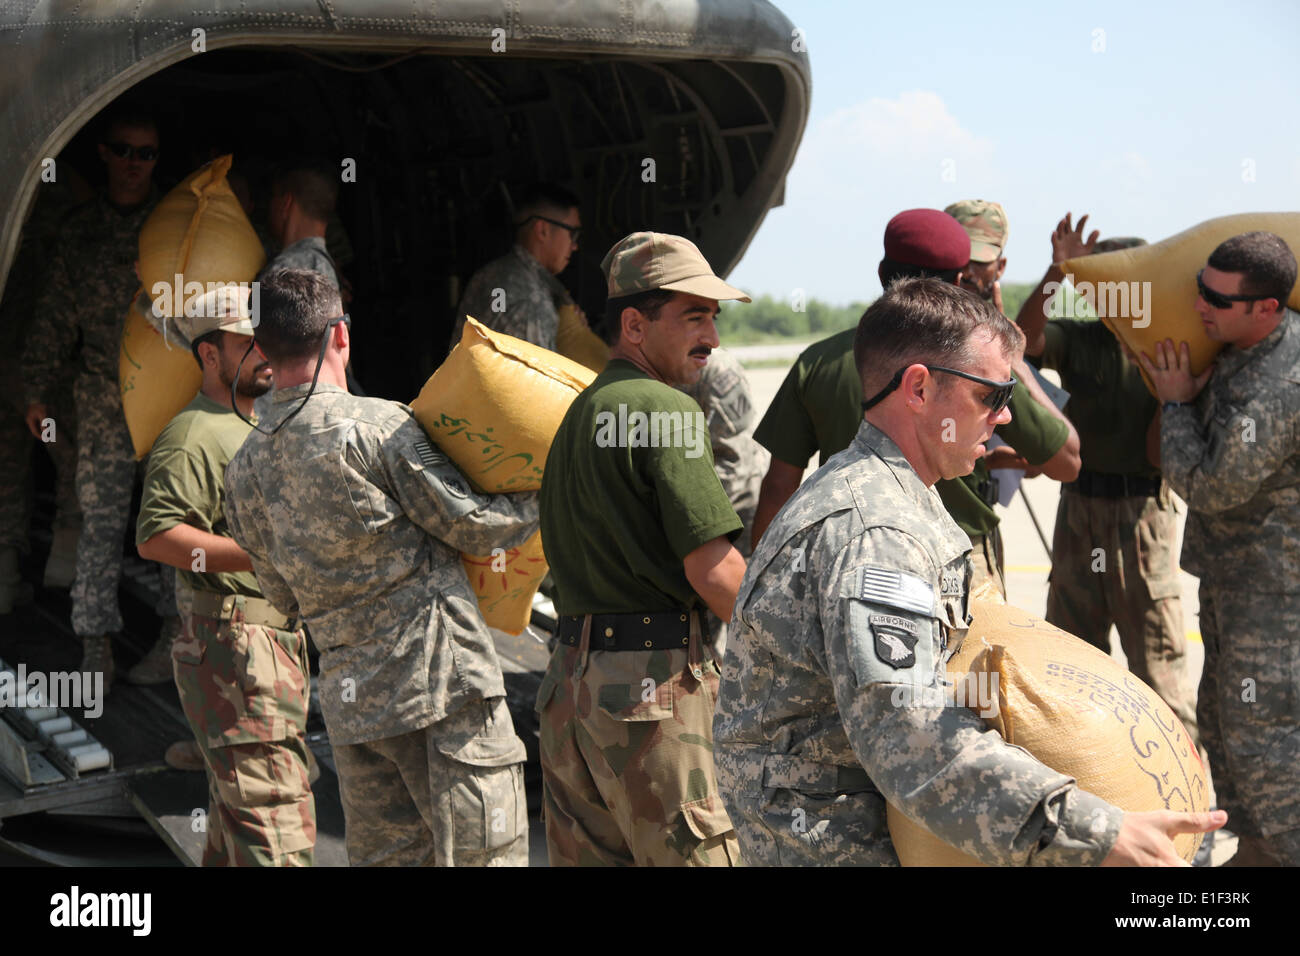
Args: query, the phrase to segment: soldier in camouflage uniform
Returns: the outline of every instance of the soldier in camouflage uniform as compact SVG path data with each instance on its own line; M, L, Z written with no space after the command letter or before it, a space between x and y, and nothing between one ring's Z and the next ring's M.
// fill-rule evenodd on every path
M1009 421L1010 370L1020 345L1017 330L992 307L938 279L896 281L863 315L854 345L868 410L851 447L836 455L797 491L759 541L735 604L714 731L717 778L749 864L898 865L886 822L886 799L953 846L991 865L1089 864L1151 860L1174 865L1178 860L1168 833L1216 829L1225 817L1167 813L1127 815L1009 744L966 707L935 704L948 659L966 634L971 573L969 539L946 513L932 485L970 471L994 428Z
M457 552L485 554L519 545L536 531L536 494L486 495L476 493L456 467L433 446L405 404L347 394L343 375L351 346L337 293L318 273L286 269L263 277L256 340L275 370L277 385L270 414L247 439L226 470L227 514L232 535L249 554L262 592L284 616L305 620L320 652L319 697L340 781L351 865L527 865L527 819L522 770L525 752L506 707L502 669Z
M231 387L252 334L245 292L232 287L208 292L199 315L176 318L179 333L189 342L204 375L200 393L161 431L150 452L137 530L140 555L178 568L178 588L192 612L171 651L181 703L198 745L210 787L207 838L202 861L204 866L311 865L316 832L314 802L308 781L310 760L305 739L309 689L306 637L301 627L275 610L260 594L248 555L230 538L225 515L224 475L229 461L251 428L232 411ZM236 390L242 414L250 415L254 399L271 388L271 372L267 363L249 361L238 376Z
M1199 746L1195 693L1187 674L1186 641L1177 566L1177 518L1170 489L1147 457L1147 431L1159 408L1143 382L1138 367L1126 357L1117 338L1099 320L1047 319L1054 297L1044 291L1048 283L1065 281L1057 264L1075 256L1141 245L1143 239L1096 240L1084 241L1086 214L1075 227L1067 214L1052 234L1053 264L1022 307L1016 321L1026 335L1026 355L1061 374L1061 384L1072 396L1064 409L1079 431L1083 466L1076 480L1062 485L1052 546L1052 564L1045 619L1110 654L1110 626L1115 626L1131 671L1160 695L1181 720L1191 740Z
M715 468L725 491L743 525L742 534L734 544L743 556L748 557L752 549L750 537L762 478L768 464L768 454L753 438L755 415L749 381L739 361L724 348L713 349L698 382L681 388L701 406L709 428Z
M34 210L23 231L23 239L8 278L0 313L0 487L8 490L0 499L0 615L31 598L31 588L19 577L20 556L29 552L28 535L31 507L32 436L23 420L27 405L22 358L24 343L41 288L39 279L56 243L59 222L76 201L76 193L67 180L80 181L67 167L55 183L43 184ZM66 587L71 583L80 518L75 489L76 452L74 408L69 380L62 378L53 383L48 414L56 422L52 441L43 443L55 464L56 478L53 540L44 578L46 587Z
M737 840L713 779L711 728L722 648L706 640L701 620L705 606L727 621L745 563L731 543L742 527L715 472L704 414L694 400L670 385L690 385L719 344L714 321L720 299L748 298L716 277L696 246L679 236L635 232L615 245L602 264L608 280L607 328L617 331L607 366L569 408L549 451L541 494L542 539L555 585L558 638L538 695L544 811L551 865L735 865ZM656 424L652 439L640 425L656 419L680 425Z
M337 199L338 181L329 171L309 165L290 167L277 174L272 188L269 212L269 223L272 235L281 248L263 269L263 273L283 269L304 269L318 272L326 278L335 289L341 288L334 260L328 251L325 238Z
M577 197L556 185L538 184L528 189L516 208L515 243L509 252L479 269L468 282L457 310L451 349L459 343L467 314L493 330L520 338L555 352L557 346L558 310L574 301L557 276L566 268L573 252L577 251L581 222Z
M84 647L82 671L103 671L107 689L114 674L110 635L123 627L117 597L122 563L122 537L125 532L137 462L120 401L118 366L124 316L139 282L134 270L138 232L159 197L150 180L158 149L157 131L149 120L129 118L110 121L98 149L108 169L108 194L76 209L65 221L50 265L48 282L35 313L24 351L28 407L26 417L30 431L39 439L56 386L80 336L79 366L74 387L79 435L76 486L83 518L72 597L72 626ZM165 617L161 637L142 665L166 655L179 628L173 586L174 574L164 573L164 594L157 610Z
M1283 240L1272 233L1256 232L1233 237L1216 248L1198 278L1200 293L1195 303L1209 338L1228 344L1213 366L1193 377L1185 343L1177 350L1170 340L1157 345L1155 357L1138 356L1161 400L1160 455L1164 478L1187 501L1188 511L1182 566L1200 578L1200 624L1206 656L1196 705L1201 739L1210 756L1218 805L1230 812L1240 845L1234 865L1300 865L1300 586L1300 316L1285 307L1297 276L1296 258Z

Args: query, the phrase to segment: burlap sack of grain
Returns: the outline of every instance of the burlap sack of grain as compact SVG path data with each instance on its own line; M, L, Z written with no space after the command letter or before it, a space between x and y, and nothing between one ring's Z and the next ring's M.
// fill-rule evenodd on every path
M1108 655L1077 638L1012 606L973 600L971 610L974 619L964 643L947 667L951 681L967 689L963 700L980 711L987 725L1052 769L1075 778L1080 787L1127 811L1165 810L1200 813L1208 809L1208 789L1203 766L1179 719L1157 694ZM945 843L890 804L887 820L896 850L904 866L980 866L980 862ZM1203 835L1181 834L1173 840L1178 853L1190 863Z
M226 179L233 158L228 154L209 162L175 187L159 202L141 229L139 240L139 276L162 315L173 317L181 313L188 301L206 290L207 283L251 282L266 262L263 247ZM203 288L185 287L198 282Z
M539 490L550 444L573 399L596 377L594 372L570 359L517 338L487 329L472 318L467 319L461 340L440 368L435 371L411 406L428 435L480 491L492 493ZM461 556L486 624L512 634L520 634L530 619L532 598L547 570L539 532L518 548L496 556Z
M609 359L609 348L604 341L589 328L580 317L576 306L567 305L558 310L557 351L561 354L598 373L604 369Z
M1252 231L1271 231L1284 239L1294 252L1300 253L1300 213L1249 213L1211 219L1158 243L1067 260L1060 267L1113 333L1135 353L1144 353L1154 360L1156 341L1187 341L1194 373L1199 374L1225 345L1207 338L1194 304L1198 293L1195 278L1213 249L1230 237ZM1291 309L1300 309L1300 283L1288 299Z
M119 384L123 409L137 460L147 455L162 428L192 400L202 384L202 374L186 342L169 321L164 328L163 321L152 316L152 304L142 289L132 301L125 319L119 357Z

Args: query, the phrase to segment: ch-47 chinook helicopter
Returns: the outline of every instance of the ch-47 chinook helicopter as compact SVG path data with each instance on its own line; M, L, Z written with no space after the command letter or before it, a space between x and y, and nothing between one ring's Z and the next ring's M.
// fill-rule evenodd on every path
M212 156L228 153L256 190L279 158L304 152L354 161L355 177L339 192L338 219L352 250L343 270L352 284L356 375L372 394L408 401L447 352L461 290L475 269L510 246L510 197L533 180L557 181L581 197L582 245L561 277L587 315L600 316L605 292L598 262L615 240L638 228L691 237L722 276L734 268L771 207L782 204L784 184L808 116L812 78L800 31L768 0L248 0L238 4L173 0L18 0L0 7L0 161L0 313L4 322L23 321L24 313L40 280L40 256L19 258L43 204L56 208L92 194L100 166L94 150L98 118L125 103L156 118L162 142L154 181L165 190ZM149 828L186 864L198 861L203 839L190 817L207 803L204 776L168 770L161 759L167 744L190 735L171 686L141 688L118 683L98 720L77 719L111 754L111 767L83 772L47 744L9 728L0 744L0 843L7 850L58 863L90 863L106 829ZM67 623L66 597L47 592L0 621L0 659L33 670L72 671L80 653ZM535 754L532 699L546 646L526 636L500 649L517 726ZM327 769L318 786L318 864L343 863L342 818L318 717L311 740ZM128 640L144 651L154 630L146 564L128 558L122 598ZM30 573L47 541L49 465L36 454L37 505ZM98 858L117 863L143 858L120 840Z

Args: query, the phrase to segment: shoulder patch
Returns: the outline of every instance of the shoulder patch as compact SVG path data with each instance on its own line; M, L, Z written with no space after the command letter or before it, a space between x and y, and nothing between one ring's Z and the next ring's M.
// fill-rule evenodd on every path
M913 611L927 615L933 615L935 607L934 586L918 577L904 572L872 567L861 568L861 580L857 596L864 601Z

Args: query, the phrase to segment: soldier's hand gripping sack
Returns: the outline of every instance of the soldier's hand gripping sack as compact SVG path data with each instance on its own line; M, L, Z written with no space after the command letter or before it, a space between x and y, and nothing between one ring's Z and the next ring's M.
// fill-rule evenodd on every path
M1051 769L1075 778L1078 785L1126 811L1202 812L1208 810L1208 789L1203 765L1179 719L1155 692L1108 655L1077 638L1012 606L977 600L971 606L973 622L961 647L947 665L956 703L974 710L1009 743L1022 747ZM890 804L887 819L897 854L904 866L980 866L980 862L948 845ZM1203 835L1183 834L1173 839L1177 853L1190 863Z
M498 493L539 489L550 444L573 399L596 377L593 371L560 355L517 338L487 329L472 318L467 318L460 342L410 405L427 434L481 492ZM532 598L547 570L539 532L518 548L487 556L461 555L464 567L476 594L484 620L492 627L514 634L520 634L530 619Z
M1110 330L1135 353L1143 353L1155 360L1155 344L1171 338L1176 345L1187 340L1193 373L1200 374L1225 345L1208 338L1194 305L1198 292L1195 278L1212 251L1222 242L1235 235L1258 230L1276 233L1293 249L1300 249L1300 213L1249 213L1211 219L1157 243L1072 259L1059 264L1062 271ZM1300 283L1288 299L1291 309L1300 309Z

